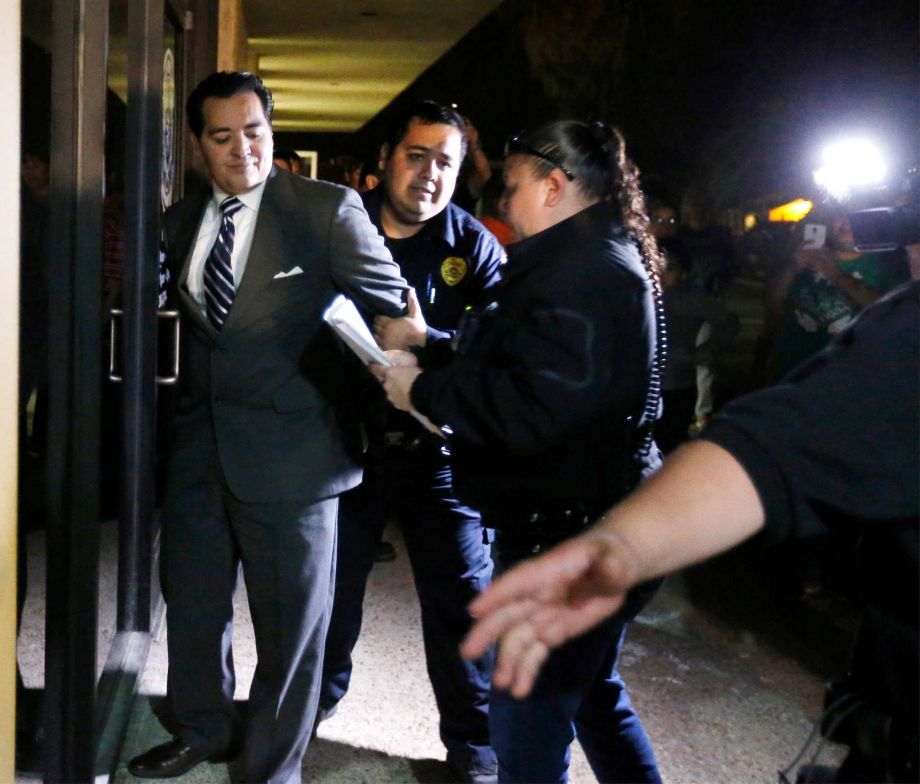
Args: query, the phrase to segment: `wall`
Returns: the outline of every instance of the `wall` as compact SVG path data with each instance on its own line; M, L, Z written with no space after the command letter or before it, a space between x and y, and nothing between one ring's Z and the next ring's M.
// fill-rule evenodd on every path
M0 81L0 106L4 107L6 129L16 144L0 162L0 204L6 205L0 212L0 256L7 261L0 266L0 367L10 370L18 367L19 265L12 262L19 258L19 210L20 24L20 0L8 0L0 4L0 70L6 77ZM15 703L16 636L16 544L18 383L8 383L16 374L8 372L8 382L0 386L0 455L0 705L9 706ZM0 711L0 781L14 781L15 712L5 709Z

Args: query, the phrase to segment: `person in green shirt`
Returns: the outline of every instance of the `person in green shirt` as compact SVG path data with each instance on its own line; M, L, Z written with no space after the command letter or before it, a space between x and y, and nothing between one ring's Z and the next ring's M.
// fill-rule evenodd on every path
M825 347L833 337L848 327L861 311L891 289L910 278L904 253L898 252L876 253L860 253L855 247L849 220L845 212L837 210L827 219L827 238L824 246L812 249L799 246L793 255L793 263L787 272L782 300L781 328L773 351L773 376L778 379Z

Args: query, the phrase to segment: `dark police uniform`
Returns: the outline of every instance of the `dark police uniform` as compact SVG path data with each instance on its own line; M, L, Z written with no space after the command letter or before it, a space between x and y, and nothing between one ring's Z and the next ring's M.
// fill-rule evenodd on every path
M658 467L657 449L643 448L643 432L653 417L648 414L656 367L657 323L652 286L635 245L620 225L617 207L601 202L509 248L509 260L495 306L482 314L474 334L462 330L457 353L446 366L421 373L410 392L414 407L437 424L451 424L457 497L480 508L484 523L496 529L494 557L498 568L508 567L569 536L625 494L643 472ZM550 654L532 694L521 700L495 689L490 701L490 740L498 757L500 782L565 782L570 744L576 732L599 782L660 782L652 749L615 666L628 619L622 613ZM437 344L422 357L437 362Z
M834 782L918 782L918 738L920 651L918 584L920 580L918 524L920 460L920 386L920 283L915 282L896 289L868 309L826 349L797 368L780 383L732 402L721 411L701 436L725 448L740 463L755 486L766 515L765 539L776 542L856 527L860 538L858 571L863 611L852 655L848 683L832 691L821 731L851 749Z
M427 666L441 718L440 735L448 751L448 761L462 770L494 769L495 761L488 737L488 701L492 662L489 658L475 664L461 660L457 648L471 625L466 605L489 584L493 566L479 513L455 500L448 451L406 414L388 408L384 432L373 438L363 485L341 497L335 599L326 645L320 710L328 714L347 690L351 673L351 653L359 635L366 581L373 562L375 545L388 518L394 515L401 522L420 600ZM495 238L464 210L450 203L412 238L384 240L411 286L415 287L429 331L429 340L450 337L467 308L486 305L499 278L504 251ZM380 228L381 193L376 191L365 194L365 204L372 221Z

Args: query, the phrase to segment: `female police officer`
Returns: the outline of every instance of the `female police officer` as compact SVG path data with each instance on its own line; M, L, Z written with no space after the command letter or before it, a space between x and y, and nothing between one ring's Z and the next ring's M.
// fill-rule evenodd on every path
M456 350L445 364L434 345L422 357L423 373L413 355L393 356L402 366L375 369L395 407L417 412L452 430L455 491L466 502L482 510L483 524L496 529L495 563L503 569L572 535L658 466L658 453L649 431L658 409L658 379L663 331L656 268L659 256L648 229L635 167L626 158L621 134L602 125L562 120L509 140L506 149L504 210L519 242L511 246L498 300L461 334ZM576 733L600 782L660 782L651 746L615 666L627 622L638 608L635 600L631 609L551 654L532 694L522 701L493 688L490 706L490 730L502 782L566 782L570 744Z

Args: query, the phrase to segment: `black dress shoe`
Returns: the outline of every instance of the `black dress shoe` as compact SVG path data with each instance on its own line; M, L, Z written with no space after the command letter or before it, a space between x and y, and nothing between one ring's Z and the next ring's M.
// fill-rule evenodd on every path
M210 759L215 756L208 752L193 748L179 739L175 739L155 747L136 757L128 765L128 771L137 778L170 778L183 775L200 763Z

